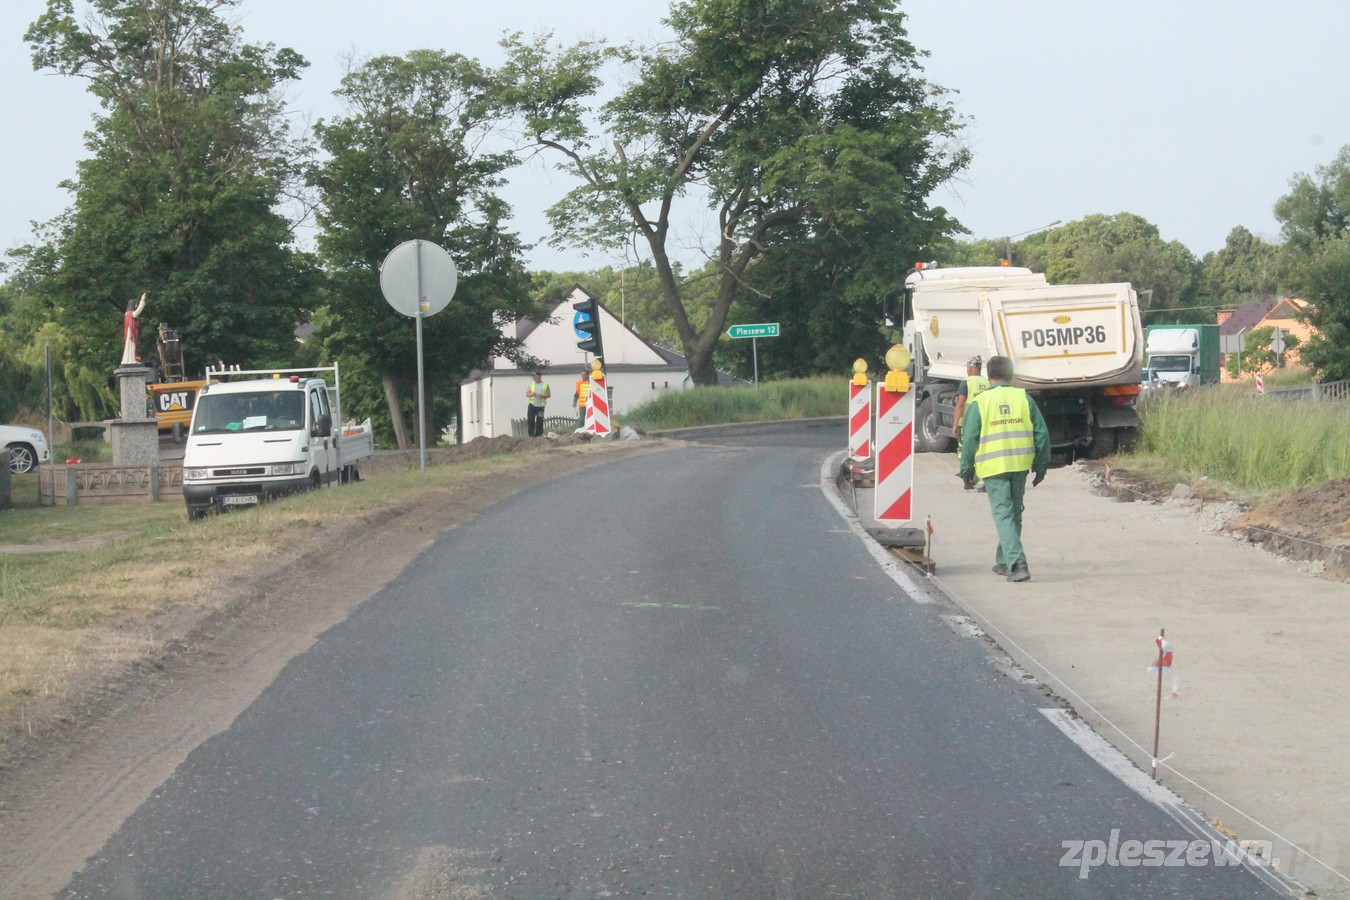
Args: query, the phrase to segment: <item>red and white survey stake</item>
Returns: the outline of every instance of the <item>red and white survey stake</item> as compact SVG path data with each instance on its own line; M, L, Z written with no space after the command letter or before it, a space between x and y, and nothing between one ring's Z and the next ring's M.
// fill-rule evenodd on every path
M1179 683L1173 669L1174 655L1171 643L1160 635L1154 642L1158 647L1158 652L1147 671L1151 675L1165 680L1170 679L1171 683L1171 697L1179 700Z

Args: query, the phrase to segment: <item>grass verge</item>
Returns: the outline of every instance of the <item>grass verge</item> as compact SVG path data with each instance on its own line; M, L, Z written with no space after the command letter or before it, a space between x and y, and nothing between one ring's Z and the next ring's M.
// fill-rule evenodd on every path
M716 387L699 387L680 392L671 392L624 414L624 422L649 430L656 430L722 424L847 415L848 408L847 382L845 378L820 376L812 378L765 382L758 386Z
M1242 499L1257 499L1276 493L1350 477L1350 405L1328 402L1282 401L1237 389L1219 387L1150 396L1139 405L1141 425L1137 451L1126 460L1128 465L1193 484L1203 476L1213 483L1222 483Z
M155 659L166 643L164 622L183 609L186 621L226 607L258 573L289 562L300 550L328 540L354 540L364 527L387 525L391 509L444 508L475 484L488 503L501 492L491 485L514 482L516 475L528 470L548 448L515 441L506 454L454 459L453 464L393 469L356 484L297 495L251 509L189 522L181 502L17 509L0 514L0 519L0 652L0 723L26 722L30 710L61 703L86 679ZM618 441L574 450L586 453L619 447Z

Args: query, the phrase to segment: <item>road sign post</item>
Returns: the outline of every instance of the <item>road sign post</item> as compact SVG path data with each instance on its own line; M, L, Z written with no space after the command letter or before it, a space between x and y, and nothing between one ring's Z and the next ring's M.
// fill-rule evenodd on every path
M758 394L758 381L757 339L761 337L778 337L780 333L779 323L759 323L757 324L748 324L734 325L729 328L727 334L731 339L744 339L748 338L752 340L752 354L754 365L754 381Z
M419 239L404 242L390 251L380 268L380 286L385 299L393 309L416 320L416 347L418 382L420 470L426 471L426 422L429 405L425 398L422 327L422 318L438 313L448 305L457 288L457 270L448 251L436 244Z

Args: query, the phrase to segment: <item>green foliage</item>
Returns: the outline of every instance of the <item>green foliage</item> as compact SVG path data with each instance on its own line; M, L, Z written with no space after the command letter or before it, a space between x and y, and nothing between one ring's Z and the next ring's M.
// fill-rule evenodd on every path
M1315 178L1302 173L1291 180L1290 192L1275 204L1275 215L1282 223L1284 236L1293 259L1290 280L1295 291L1313 306L1306 318L1318 331L1309 339L1300 359L1315 370L1323 380L1337 380L1350 377L1350 145L1345 145L1331 164L1317 168Z
M1194 317L1194 313L1180 309L1194 305L1199 266L1191 252L1179 242L1163 242L1156 227L1136 214L1121 213L1111 216L1095 214L1028 238L1016 245L1017 263L1045 273L1052 284L1129 282L1144 295L1143 309L1145 324L1183 321Z
M1350 477L1350 407L1339 403L1290 402L1253 394L1251 388L1210 387L1181 392L1160 392L1141 402L1138 453L1158 459L1168 468L1258 491L1298 488Z
M1283 348L1278 354L1273 348L1275 326L1265 326L1251 330L1244 335L1244 348L1240 354L1229 354L1228 364L1230 373L1236 375L1240 373L1264 373L1285 367L1288 353L1298 349L1300 344L1297 336L1286 332L1282 336Z
M764 382L757 386L717 387L697 387L683 392L669 392L623 415L624 422L652 430L718 424L842 416L847 412L847 377L841 376Z
M1222 249L1206 254L1202 262L1199 283L1199 295L1202 300L1227 306L1235 306L1246 301L1277 293L1287 275L1288 257L1281 246L1265 243L1241 225L1231 230Z
M1317 372L1323 381L1350 379L1350 233L1343 233L1321 242L1304 256L1295 275L1300 297L1310 304L1306 320L1316 329L1300 352L1300 361Z
M500 118L498 89L490 73L472 59L426 49L398 57L377 57L348 72L337 93L350 110L344 117L315 125L316 135L329 160L312 168L308 178L320 193L318 249L328 274L316 341L350 373L352 408L403 435L403 416L416 410L417 359L415 322L380 300L379 267L388 253L405 240L424 239L450 250L459 275L455 296L445 311L422 320L426 381L432 412L430 434L446 423L457 406L457 385L472 369L493 355L514 353L518 344L501 336L501 324L532 312L518 238L503 229L511 210L495 194L513 157L484 149ZM385 404L386 384L392 385L397 402Z
M239 0L92 0L89 16L76 20L69 0L53 0L26 33L36 68L85 79L104 109L88 139L92 156L79 163L72 210L48 228L46 244L25 249L20 256L21 300L34 320L58 326L64 415L95 419L112 412L107 377L121 357L121 318L128 301L147 291L150 295L142 323L141 356L153 358L155 322L170 322L185 336L189 366L195 371L218 359L248 365L286 361L294 344L293 331L312 303L313 279L309 262L292 248L291 226L275 209L288 184L298 147L290 143L279 89L307 64L294 51L242 44L238 30L219 15Z
M1344 235L1350 227L1350 145L1345 145L1330 165L1317 167L1315 177L1300 173L1291 178L1290 192L1277 201L1274 208L1275 216L1282 224L1283 236L1294 251L1303 255L1313 251L1323 242Z
M843 319L875 329L882 283L892 288L910 256L959 226L927 201L932 190L967 165L967 152L953 144L960 124L940 89L918 77L918 51L907 41L902 15L889 1L853 0L827 5L805 0L760 5L727 0L687 0L673 4L667 21L675 37L656 46L615 51L593 43L550 52L543 40L507 39L509 96L536 145L558 152L582 184L550 211L558 242L617 247L639 237L649 249L667 309L697 384L715 384L714 353L734 302L750 316L789 309L812 321ZM702 203L717 223L707 248L710 282L706 289L675 272L668 246L674 208ZM617 56L632 60L636 76L599 112L603 131L593 134L586 125L601 66ZM705 323L691 315L690 296L697 293L712 299ZM836 337L807 331L813 358L832 356L817 345Z

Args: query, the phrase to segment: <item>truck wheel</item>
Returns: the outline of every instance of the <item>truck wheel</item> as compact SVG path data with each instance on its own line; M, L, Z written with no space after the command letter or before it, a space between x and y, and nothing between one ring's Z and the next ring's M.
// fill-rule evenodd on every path
M919 452L945 453L954 450L956 443L955 439L941 431L938 417L935 407L936 399L932 394L922 400L917 409L915 426L916 448Z
M1117 450L1118 429L1102 428L1094 425L1092 429L1092 443L1087 452L1087 458L1093 460L1102 459L1113 454Z

